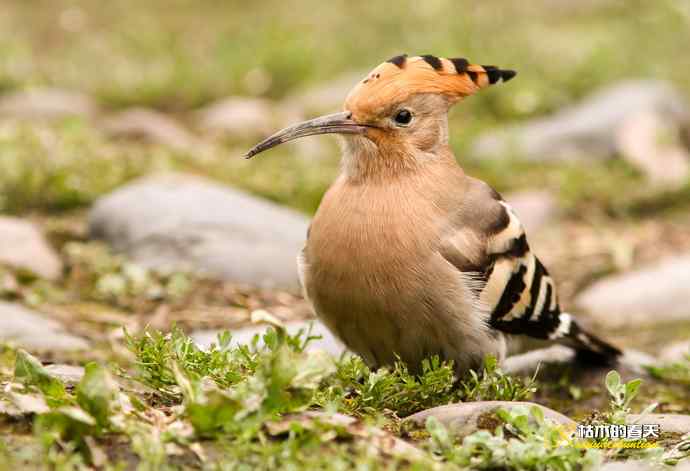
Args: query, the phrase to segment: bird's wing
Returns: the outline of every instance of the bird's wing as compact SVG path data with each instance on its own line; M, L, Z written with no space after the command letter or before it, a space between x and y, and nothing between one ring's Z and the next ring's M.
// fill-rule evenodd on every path
M489 186L478 180L470 179L464 202L454 219L441 249L441 254L471 281L471 286L483 311L489 314L487 321L491 327L509 334L522 334L541 339L561 341L581 350L607 357L614 357L620 354L618 350L581 329L570 314L561 312L554 281L544 266L530 249L523 226L510 206Z

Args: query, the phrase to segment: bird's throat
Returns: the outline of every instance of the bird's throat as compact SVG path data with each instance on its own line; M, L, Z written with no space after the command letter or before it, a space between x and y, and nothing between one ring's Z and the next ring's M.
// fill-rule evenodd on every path
M383 143L376 144L363 136L347 136L344 140L342 162L342 172L348 180L354 183L384 183L419 172L422 167L448 159L446 152L430 153L416 150L408 146Z

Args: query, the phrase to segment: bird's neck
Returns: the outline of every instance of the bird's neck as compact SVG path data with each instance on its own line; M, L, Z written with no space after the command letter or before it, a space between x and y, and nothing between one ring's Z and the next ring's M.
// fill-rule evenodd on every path
M444 145L427 152L400 147L392 146L382 149L363 137L354 139L348 139L343 147L342 172L345 178L353 183L383 183L410 176L422 174L427 167L444 166L450 165L459 168L454 156L448 145Z

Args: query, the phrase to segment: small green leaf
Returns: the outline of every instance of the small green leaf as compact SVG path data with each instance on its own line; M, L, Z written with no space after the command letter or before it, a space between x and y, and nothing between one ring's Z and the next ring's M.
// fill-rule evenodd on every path
M642 379L634 379L625 384L625 404L628 405L637 394L639 390L639 388L642 383Z
M621 380L620 376L618 372L612 369L606 376L605 382L607 389L612 396L618 396L620 392L620 388Z
M508 410L503 408L499 408L495 412L497 416L498 417L502 420L507 423L510 423L513 419L512 413Z
M38 415L34 423L34 430L37 435L42 437L44 442L47 446L51 445L57 438L78 443L82 443L85 436L91 434L96 423L96 420L81 408L69 406L63 406L45 414Z
M544 422L544 415L543 411L540 407L536 406L532 406L530 409L530 412L533 417L538 425L542 425Z
M16 354L16 358L14 376L16 381L20 382L28 386L36 386L46 397L53 405L57 405L66 399L66 393L64 385L59 379L51 375L42 365L37 359L24 350L19 349Z
M230 347L232 336L230 332L226 330L219 333L217 334L218 346L221 350L226 350Z
M77 407L69 406L64 406L66 407L61 407L55 410L55 413L60 414L66 417L75 422L87 425L92 426L96 425L96 421L92 416L82 409Z
M570 385L568 389L568 391L571 397L575 400L580 400L582 397L583 392L581 387L574 385Z
M178 385L181 389L183 396L187 402L193 403L199 401L199 397L200 393L198 394L192 383L185 373L182 370L177 362L172 362L172 370L174 374L175 380Z
M201 436L209 436L220 431L225 427L230 428L238 426L237 413L242 409L242 404L232 398L226 393L217 389L213 388L205 394L203 402L194 402L190 403L185 406L185 413L197 433Z
M110 419L118 412L120 412L120 405L118 400L120 393L118 385L109 372L104 366L92 362L86 365L84 376L77 387L77 401L80 406L94 418L100 428L108 428L110 424Z
M520 415L516 417L515 417L512 423L520 432L525 433L529 431L529 420L528 416L524 415Z
M444 448L452 445L452 441L449 433L445 426L434 416L429 416L426 420L425 427L427 431L436 444L438 446Z
M485 358L484 363L484 367L488 375L492 373L497 369L498 361L496 357L492 355L487 355Z

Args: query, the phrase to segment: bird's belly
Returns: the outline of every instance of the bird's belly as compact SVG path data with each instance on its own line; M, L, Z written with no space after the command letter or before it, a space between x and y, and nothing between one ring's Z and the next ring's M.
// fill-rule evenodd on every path
M454 361L458 370L477 367L486 353L501 354L500 342L488 333L483 321L478 322L468 291L457 271L431 252L421 257L417 254L416 262L413 266L403 250L396 250L397 257L378 256L374 258L364 250L342 253L337 259L316 257L306 268L305 289L317 315L350 349L361 355L370 366L390 365L399 357L415 371L423 359L436 354L442 359Z

